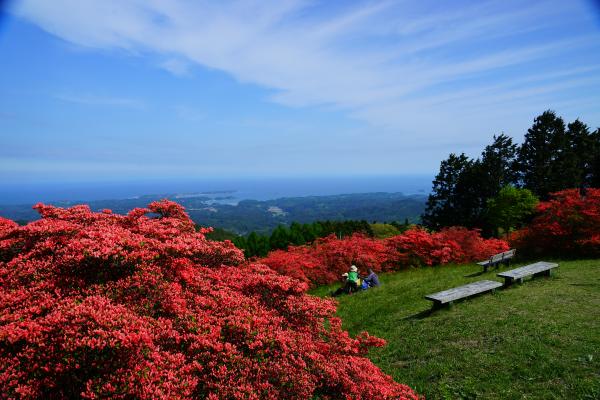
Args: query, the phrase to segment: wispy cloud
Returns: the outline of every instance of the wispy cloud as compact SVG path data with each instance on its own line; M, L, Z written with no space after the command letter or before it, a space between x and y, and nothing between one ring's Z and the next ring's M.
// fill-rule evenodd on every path
M581 80L574 79L562 81L560 77L569 71L584 80L589 71L574 72L573 68L586 63L586 55L600 54L600 34L593 30L568 31L562 30L563 22L575 20L593 25L580 2L532 1L525 4L520 1L447 3L443 2L375 1L337 4L299 0L199 2L144 0L54 0L24 0L17 3L14 12L67 41L90 47L125 49L139 54L154 53L166 60L159 66L178 76L186 75L193 64L225 71L240 81L261 85L273 90L270 100L293 107L312 106L333 107L378 126L405 128L433 115L452 116L466 108L490 104L489 112L495 99L508 99L512 96L547 96L539 101L549 103L557 93L580 85ZM132 99L106 98L91 96L62 96L63 101L140 108L140 103ZM542 91L534 79L540 73L556 76L554 85ZM466 89L470 92L458 104L448 100ZM515 80L524 83L518 94L511 85ZM598 86L597 80L589 80L590 84Z
M190 76L190 63L186 62L179 59L171 58L159 63L159 66L174 75L181 77Z
M67 93L60 93L55 95L55 98L63 101L87 105L94 105L138 109L142 109L146 106L143 101L136 99L122 97L100 96L89 94L85 94L79 95Z
M206 119L206 113L196 108L185 105L175 105L171 107L179 119L180 118L195 122L200 121Z

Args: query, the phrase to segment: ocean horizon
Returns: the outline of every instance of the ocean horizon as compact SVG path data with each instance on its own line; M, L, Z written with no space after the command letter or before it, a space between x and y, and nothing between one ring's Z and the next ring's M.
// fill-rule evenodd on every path
M82 202L100 200L125 199L151 195L221 194L230 203L236 203L242 200L269 200L286 197L322 196L344 194L382 192L400 192L407 195L420 194L427 195L431 189L432 175L405 175L401 176L323 177L265 178L240 178L172 180L163 179L157 180L106 182L28 183L15 183L5 184L0 187L0 205L30 204L40 202Z

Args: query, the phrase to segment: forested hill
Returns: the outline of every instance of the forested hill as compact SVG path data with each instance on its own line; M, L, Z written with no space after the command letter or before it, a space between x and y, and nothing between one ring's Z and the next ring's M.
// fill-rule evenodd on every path
M330 220L404 221L417 222L424 209L427 198L423 195L405 195L401 193L364 193L354 194L284 198L264 201L244 200L235 205L223 203L213 197L198 195L167 194L142 196L137 198L83 202L53 202L54 205L65 207L75 204L87 204L95 211L110 208L113 212L122 214L136 207L144 207L151 202L165 197L182 204L187 210L193 220L199 225L223 228L241 234L245 234L254 231L258 233L268 233L280 224L287 225L294 221L302 223ZM27 221L37 219L39 215L31 209L32 205L0 205L0 216L16 220Z

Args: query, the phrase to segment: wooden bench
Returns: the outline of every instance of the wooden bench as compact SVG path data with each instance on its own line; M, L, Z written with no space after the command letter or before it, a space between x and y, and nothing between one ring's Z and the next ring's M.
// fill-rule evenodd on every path
M438 308L444 305L452 305L455 300L457 300L486 292L493 291L497 288L502 286L501 282L486 280L480 281L454 288L429 295L425 296L426 299L433 301L433 308Z
M504 263L510 265L510 261L514 257L516 253L516 249L512 249L505 252L500 253L492 256L488 260L476 263L484 267L484 272L486 272L490 266L497 267L499 264Z
M515 269L496 274L498 276L504 278L505 282L505 286L509 286L516 281L516 282L521 283L523 282L523 278L529 276L539 276L541 275L550 276L552 269L557 268L559 264L541 261L539 262Z

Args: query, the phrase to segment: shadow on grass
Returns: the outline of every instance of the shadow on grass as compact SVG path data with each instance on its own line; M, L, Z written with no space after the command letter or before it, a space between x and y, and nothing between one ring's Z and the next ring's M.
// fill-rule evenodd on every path
M489 272L499 272L505 269L502 269L498 266L494 267L490 267L488 270L484 270L472 273L473 274L465 275L464 277L466 278L477 277L485 274Z
M415 314L410 315L403 318L401 319L404 320L420 320L424 319L428 317L438 309L430 308L427 309L422 311Z
M486 271L479 271L481 272L477 272L467 275L463 276L466 278L468 278L480 276L486 273Z

